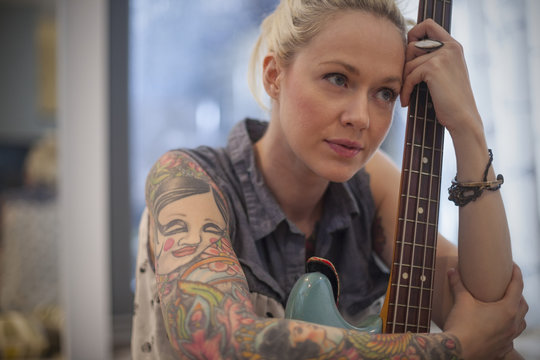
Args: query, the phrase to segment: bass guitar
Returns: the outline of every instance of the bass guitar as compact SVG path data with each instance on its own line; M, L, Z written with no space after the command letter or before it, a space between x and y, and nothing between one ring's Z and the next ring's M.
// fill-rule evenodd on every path
M415 88L411 97L407 118L401 176L400 193L393 259L385 301L380 316L371 317L361 324L353 325L344 320L337 309L336 302L339 289L339 280L331 263L323 259L317 259L309 263L307 273L297 281L287 301L285 317L327 325L363 331L388 333L421 332L430 332L433 285L438 228L439 202L444 136L444 127L438 123L427 85L421 82ZM450 33L452 0L420 0L418 15L418 23L430 17Z

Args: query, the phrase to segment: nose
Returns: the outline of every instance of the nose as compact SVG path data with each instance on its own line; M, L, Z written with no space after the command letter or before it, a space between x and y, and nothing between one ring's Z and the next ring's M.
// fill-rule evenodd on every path
M197 245L200 243L202 239L200 234L195 231L190 231L185 233L178 239L177 243L179 246L186 245Z
M369 110L369 100L367 94L362 94L352 97L346 104L345 109L341 115L341 122L343 126L349 127L353 127L359 130L368 129L370 121Z

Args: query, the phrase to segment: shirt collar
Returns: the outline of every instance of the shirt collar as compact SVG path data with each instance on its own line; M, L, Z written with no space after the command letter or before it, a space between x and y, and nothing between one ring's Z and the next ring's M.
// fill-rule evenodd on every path
M279 224L286 219L285 215L281 209L274 196L264 182L262 174L257 167L253 145L257 141L262 137L268 126L268 122L259 121L251 119L248 119L235 125L230 134L227 147L235 171L240 181L244 196L248 216L252 234L256 240L262 239L276 229Z
M268 122L247 119L238 123L233 127L228 140L227 148L235 171L240 181L243 192L252 233L255 239L259 240L273 232L282 221L288 221L274 196L264 182L262 174L256 164L253 144L262 137L268 126ZM352 216L359 213L359 209L348 183L335 183L331 182L325 195L324 204L324 213L320 224L326 233L330 233L350 226ZM289 222L291 231L301 233L294 224Z

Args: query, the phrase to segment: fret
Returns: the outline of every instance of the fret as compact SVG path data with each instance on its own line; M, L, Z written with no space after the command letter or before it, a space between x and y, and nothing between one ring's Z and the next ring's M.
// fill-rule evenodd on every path
M405 269L410 275L410 270L414 271L415 275L417 275L419 270L423 275L425 273L429 275L435 271L435 269L433 266L423 265L419 265L409 264L405 265L401 264L402 269ZM395 262L394 261L393 266L399 266L400 264L399 262ZM430 247L426 247L427 249Z
M435 116L434 117L424 116L426 117L419 115L415 116L414 114L409 114L409 118L414 118L421 121L435 123L437 122L437 120Z
M431 245L424 245L423 247L419 247L422 245L412 245L401 243L395 245L399 245L404 248L403 251L403 256L410 260L410 256L414 256L414 265L421 266L425 268L429 268L433 266L431 266L431 262L427 263L424 259L424 254L429 255L433 254L436 249L435 244ZM408 264L406 265L401 265L404 267L412 265ZM413 254L413 246L416 250ZM399 263L399 261L395 261L392 263ZM422 253L418 252L422 251Z
M434 199L430 201L427 201L408 196L406 200L413 206L409 206L406 210L404 214L397 219L400 221L412 222L412 223L430 226L437 226L438 214L437 209L438 202Z
M433 268L427 269L421 266L415 266L410 269L402 269L402 271L399 275L401 280L398 284L398 281L391 283L391 286L401 287L401 286L406 288L411 287L412 289L421 290L432 291L429 288L431 278L434 271ZM399 263L394 263L393 266L399 266ZM413 281L413 285L409 284Z
M409 301L414 304L416 304L419 302L419 298L423 298L424 307L429 307L431 300L432 294L432 290L428 287L432 284L427 284L423 287L419 286L415 286L408 284L391 284L393 289L397 289L398 295L398 300L397 304L401 304L404 306ZM418 293L406 292L409 290L415 291Z
M400 331L396 331L396 333L403 333L407 332L412 331L419 333L429 332L430 328L431 327L423 325L415 324L407 324L407 325L403 323L396 323L395 325L399 326L400 327L404 327L404 329ZM411 328L415 329L413 330L409 329Z
M428 311L432 310L428 307L425 307L400 304L401 303L390 303L390 305L394 305L399 308L413 309L418 310L424 310Z
M431 176L434 178L439 178L439 175L435 174L432 174L428 172L420 170L412 170L406 169L405 172L409 172L414 174L418 174L422 175Z
M396 242L396 246L398 245L402 245L408 248L405 250L408 251L412 250L412 247L416 248L415 249L415 250L430 251L430 252L436 250L436 246L432 245L420 244L402 241L398 241L400 242ZM420 258L419 262L415 263L416 264L423 262ZM395 264L399 264L400 263L396 261L392 262ZM406 265L402 265L405 266L412 266L408 264ZM421 267L426 268L425 264Z
M421 288L423 287L409 285L397 284L392 284L392 286L397 286L401 288L417 290L423 290L430 291L429 289Z
M412 195L402 194L401 197L403 197L407 198L411 200L418 200L424 202L429 202L434 203L435 206L439 204L439 200L434 198L427 198L422 196L418 196Z
M437 248L435 247L430 245L420 244L415 244L410 242L400 241L397 244L409 246L413 246L417 248L431 249L435 250ZM398 262L394 262L393 265L399 264ZM417 267L416 265L406 265L409 266ZM420 268L424 268L426 267L422 267L418 266ZM432 270L434 269L429 269L428 267L428 270Z
M435 255L436 247L434 246L426 246L422 248L414 247L410 245L396 244L396 249L403 250L401 255L404 260L408 260L411 264L404 265L403 262L400 268L395 266L401 262L397 261L393 261L392 270L396 272L395 277L401 279L402 275L404 271L410 274L413 270L415 275L420 270L428 274L434 271L435 265L435 261L431 258ZM398 279L392 279L390 283L397 283ZM412 264L414 267L410 268ZM407 280L406 278L401 280Z
M413 292L407 292L408 286L402 286L397 290L400 296L396 299L399 301L392 303L395 307L401 306L402 307L409 307L413 309L420 309L429 308L431 304L431 300L433 293L432 291L426 288L422 289L418 289L412 288ZM416 305L410 305L414 303Z
M428 162L431 157L437 156L442 153L443 148L439 147L443 144L428 144L420 142L410 142L408 141L404 143L406 147L409 151L414 152L414 156L419 156L423 162L421 163L426 164L424 158L423 160L422 156L427 157ZM411 160L408 157L407 160Z
M417 265L408 265L406 266L402 266L402 273L399 277L403 280L408 280L412 278L416 279L416 275L424 283L428 278L434 271L434 267L423 266ZM394 262L393 266L398 266L401 264ZM404 278L403 273L408 273ZM413 273L413 275L410 274Z
M428 170L426 172L430 173L434 172L439 169L440 161L439 157L441 157L443 149L439 147L444 144L431 144L412 143L407 141L404 145L408 152L404 158L404 159L412 170L417 169L422 166L423 168Z
M432 223L418 220L414 220L403 218L398 218L399 221L409 223L422 225L435 227L439 226L435 223Z
M416 169L412 168L410 169L404 169L404 172L409 172L415 174L426 175L431 177L432 176L436 178L439 178L439 174L432 172L427 171L423 169Z
M409 148L420 148L425 150L442 152L443 148L439 146L438 140L434 145L432 141L430 144L426 145L426 143L421 141L417 142L405 141L405 146ZM411 139L406 139L409 140Z
M431 175L424 172L414 171L408 171L407 174L412 180L403 184L408 187L408 192L400 194L404 201L413 201L418 205L418 200L423 201L427 201L438 202L440 191L440 179L438 175ZM418 181L420 178L422 181Z
M431 145L430 146L419 143L415 143L407 142L404 144L408 147L415 148L420 148L424 150L440 152L442 152L443 149L438 147L435 147Z
M442 150L443 147L444 127L437 122L419 121L416 127L413 131L409 131L406 135L405 142L408 144L415 144L419 145L423 147L434 147L438 149L438 150Z
M433 291L430 289L431 283L421 289L417 288L409 288L409 286L404 285L399 287L393 283L391 289L396 292L397 295L393 303L395 308L397 303L398 304L409 306L413 305L417 307L427 308L431 306Z
M412 331L419 332L419 329L429 329L431 313L431 311L412 309L395 308L396 311L392 313L395 318L394 324L397 328L395 332L400 332L399 327L406 327L409 329L406 331ZM416 331L413 329L417 329Z

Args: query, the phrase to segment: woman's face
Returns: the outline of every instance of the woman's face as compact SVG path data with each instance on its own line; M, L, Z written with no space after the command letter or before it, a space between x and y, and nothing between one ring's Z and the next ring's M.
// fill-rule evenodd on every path
M158 239L157 256L160 260L157 274L167 274L180 266L187 264L214 242L222 236L225 228L225 223L211 192L194 195L174 201L163 208L158 215Z
M391 123L394 104L402 83L402 74L405 58L403 42L398 28L388 20L360 11L351 11L337 14L330 18L319 34L312 39L310 43L299 51L290 65L278 71L278 93L274 96L272 122L277 120L279 128L278 134L287 140L281 143L285 157L292 154L310 171L328 180L339 182L348 180L363 166L381 144Z

